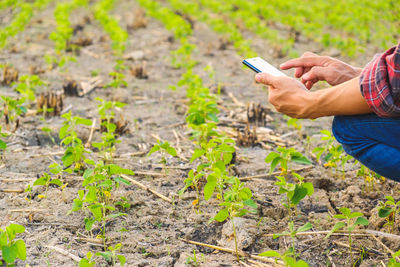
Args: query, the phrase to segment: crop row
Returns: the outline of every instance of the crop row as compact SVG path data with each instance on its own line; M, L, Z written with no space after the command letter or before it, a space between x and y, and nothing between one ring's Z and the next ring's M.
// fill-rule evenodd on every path
M6 46L8 38L12 37L16 35L20 32L24 31L25 27L30 21L31 19L38 10L42 9L48 5L52 0L36 0L31 3L21 2L14 4L19 8L19 12L15 16L10 24L4 28L0 29L0 49L2 49Z

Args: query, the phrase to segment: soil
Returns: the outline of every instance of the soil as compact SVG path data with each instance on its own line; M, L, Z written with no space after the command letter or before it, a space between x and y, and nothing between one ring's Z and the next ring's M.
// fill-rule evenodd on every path
M132 1L118 1L118 5L112 13L129 32L129 39L126 51L126 64L135 71L126 70L127 88L98 88L82 97L64 96L64 109L70 109L76 115L90 119L98 118L96 97L128 103L121 113L129 123L129 132L120 136L116 152L116 163L138 172L156 172L160 175L137 175L133 178L175 201L173 205L136 186L121 186L113 196L116 200L125 196L131 204L126 216L114 219L107 226L110 244L122 243L122 253L127 259L127 266L188 266L187 261L195 249L200 266L241 266L234 255L199 246L187 244L183 239L234 248L228 223L208 222L218 211L218 203L214 201L203 203L199 212L193 208L192 202L195 198L195 192L186 192L180 197L176 194L183 186L187 173L193 166L185 158L190 158L193 145L189 138L189 132L185 125L185 93L183 89L173 91L167 87L177 83L183 71L171 67L169 54L180 45L161 23L149 17L140 27L132 25L132 20L139 7ZM274 239L266 234L278 233L287 230L288 218L272 176L267 175L269 168L263 160L279 143L294 147L314 160L314 167L299 172L315 186L315 194L301 202L295 221L297 227L311 221L314 231L330 230L335 222L331 216L337 212L339 207L350 207L354 211L362 211L371 222L367 229L387 232L382 219L377 218L377 205L387 194L399 198L400 185L390 181L377 182L370 191L361 178L356 177L356 168L352 163L347 165L345 177L317 163L310 153L313 147L321 144L319 130L330 129L331 117L303 122L303 130L301 134L286 125L286 119L275 111L268 102L265 89L253 82L253 73L241 66L241 60L231 45L221 45L221 39L205 24L194 21L194 32L190 40L198 46L194 58L199 62L195 69L212 89L218 81L222 86L220 109L221 127L235 136L233 125L245 126L239 118L246 118L246 109L233 101L230 93L243 104L252 103L260 104L267 109L267 125L256 129L267 141L248 147L237 147L236 168L238 177L267 174L263 177L250 179L244 183L253 191L259 207L257 215L249 215L238 221L239 247L252 255L271 249L283 252L290 244L289 238ZM102 245L97 243L96 232L91 237L84 229L84 214L77 212L67 215L81 185L78 175L66 177L68 185L62 193L58 187L50 187L47 198L38 199L44 188L34 187L32 201L27 201L27 193L8 193L8 189L22 190L45 172L53 161L61 162L62 151L57 134L64 120L58 116L47 118L44 123L39 116L26 116L20 119L20 125L15 134L7 139L8 147L0 164L0 228L14 221L26 227L26 233L21 235L27 245L27 261L18 261L17 266L78 266L72 258L56 251L51 247L58 247L78 257L84 257L87 251L102 251ZM62 91L62 85L71 80L82 81L90 79L92 71L96 71L105 84L111 81L108 75L114 64L110 40L90 14L81 8L72 14L72 23L78 30L72 40L85 40L85 45L76 56L77 62L69 62L64 70L48 68L43 56L54 51L49 35L54 29L54 5L39 13L25 31L10 41L9 47L0 52L1 63L11 63L22 75L34 70L41 70L40 77L49 83L43 90ZM324 240L325 234L298 236L296 243L298 252L312 266L350 266L346 236L333 236ZM394 251L400 250L399 240L378 237L382 243L369 236L355 236L353 246L364 250L360 266L374 266L388 261L388 252L382 244ZM158 137L178 148L181 158L167 158L167 174L163 175L159 155L145 156ZM275 58L266 41L246 32L246 37L253 40L253 47L261 57L277 65L289 58ZM333 54L310 41L296 44L299 53L309 50L325 54ZM373 54L373 50L350 63L364 66ZM90 127L81 127L78 135L85 143L88 138ZM9 22L10 10L1 11L1 27ZM215 71L215 79L211 80L203 69L210 64ZM40 129L47 125L51 128L55 143ZM9 86L1 86L1 94L16 96ZM311 138L311 149L306 149L305 133ZM101 133L96 130L93 141L100 140ZM400 235L400 230L397 224L393 234ZM100 261L98 266L107 266L106 261ZM138 152L143 152L142 156L131 156ZM361 253L357 252L354 256L360 259ZM136 78L138 66L142 68ZM128 232L120 232L123 227Z

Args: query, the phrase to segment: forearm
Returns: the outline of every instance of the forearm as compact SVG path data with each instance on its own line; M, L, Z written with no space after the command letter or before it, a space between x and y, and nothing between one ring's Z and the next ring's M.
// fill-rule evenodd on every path
M305 104L306 104L306 113L304 117L311 118L316 118L325 116L342 115L354 115L371 113L372 112L360 91L359 80L359 76L346 82L330 88L310 93Z

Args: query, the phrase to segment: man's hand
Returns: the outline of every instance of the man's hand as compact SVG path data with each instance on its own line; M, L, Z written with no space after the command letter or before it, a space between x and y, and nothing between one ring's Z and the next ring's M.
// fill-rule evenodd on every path
M294 78L270 75L266 73L260 73L255 76L255 80L260 83L262 83L269 86L269 102L274 105L277 111L285 114L295 118L307 118L311 116L309 108L307 104L311 94L311 92L307 90L303 84Z
M362 69L354 67L348 64L334 58L326 56L319 56L315 54L310 52L306 52L299 58L293 59L281 64L280 68L284 70L292 68L296 68L295 75L297 78L301 78L301 80L305 86L309 89L311 89L313 85L319 81L327 81L330 85L334 86L340 84L356 77L360 75Z

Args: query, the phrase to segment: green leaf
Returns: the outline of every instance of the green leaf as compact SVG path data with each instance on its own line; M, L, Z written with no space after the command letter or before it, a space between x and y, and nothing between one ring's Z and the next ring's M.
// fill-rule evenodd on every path
M291 161L301 164L305 165L309 165L313 163L308 159L308 158L304 156L301 153L295 154L291 156Z
M378 212L378 216L381 218L385 218L389 216L393 211L390 207L382 207L384 208L380 208Z
M117 255L118 258L120 262L121 267L122 265L123 267L126 262L126 258L125 257L121 255Z
M269 250L271 251L266 251L262 253L261 253L257 256L272 257L280 258L282 257L280 253L276 252L277 251Z
M214 220L219 221L217 222L222 222L226 220L228 218L229 214L227 209L223 209L221 210L220 210L214 218Z
M204 198L207 202L210 199L214 192L216 186L217 180L214 174L209 174L207 178L207 182L205 186L204 187Z
M50 181L50 184L54 184L59 186L60 187L63 185L61 181L58 179L54 179Z
M309 222L307 222L307 223L297 229L297 232L305 232L311 229L312 228L312 224Z
M307 191L307 195L310 196L314 193L314 188L312 183L308 182L304 183L302 185Z
M296 184L295 189L293 195L291 199L291 203L295 205L296 205L306 196L308 192L306 188L305 188L301 185Z
M121 183L123 183L127 185L131 185L131 183L127 180L121 177L118 176L113 178L114 180L115 181Z
M325 238L329 238L327 237L331 236L331 234L337 231L338 230L339 230L346 226L345 222L337 222L334 226L331 231Z
M190 160L190 164L191 163L198 158L205 154L205 150L196 148L194 151L194 152Z
M76 121L76 124L87 125L85 126L90 126L92 125L92 121L91 120L78 117L75 117Z
M11 224L7 227L13 230L14 232L14 233L18 234L19 233L24 233L25 231L25 227L21 225L17 224Z
M7 148L7 144L2 140L0 138L0 149L5 150Z
M279 162L280 163L282 159L281 157L276 157L276 158L272 160L270 167L270 173L272 173L275 169Z
M370 223L369 222L366 218L362 217L358 217L356 221L355 220L355 225L362 225L366 226Z
M17 249L15 247L3 246L2 249L2 257L6 262L6 263L10 264L15 262L17 255Z
M24 261L25 261L26 257L26 246L24 241L22 240L17 240L14 245L17 251L17 257Z
M276 152L270 152L265 159L266 164L267 163L272 162L275 158L280 157L280 156L281 155Z
M151 149L147 155L148 156L149 156L155 152L160 150L160 146L158 145L154 145Z
M177 153L175 149L176 148L171 147L168 147L165 149L168 154L174 157L178 156L177 155Z

